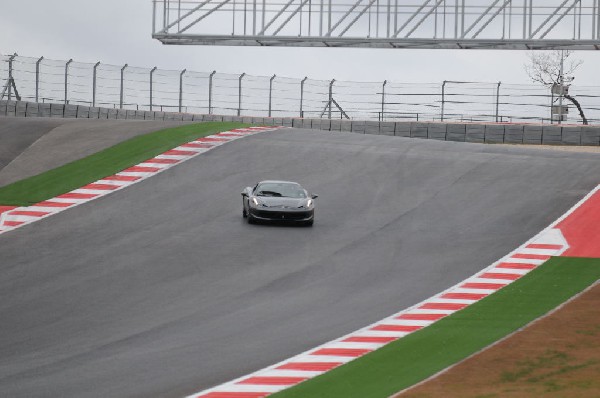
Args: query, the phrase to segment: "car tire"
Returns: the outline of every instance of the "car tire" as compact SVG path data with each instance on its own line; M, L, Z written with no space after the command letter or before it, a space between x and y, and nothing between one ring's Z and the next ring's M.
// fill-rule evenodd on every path
M311 221L306 221L304 224L304 226L308 227L312 227L314 223L314 220L309 220Z
M247 217L248 224L256 224L256 220L255 219L252 215L248 214Z

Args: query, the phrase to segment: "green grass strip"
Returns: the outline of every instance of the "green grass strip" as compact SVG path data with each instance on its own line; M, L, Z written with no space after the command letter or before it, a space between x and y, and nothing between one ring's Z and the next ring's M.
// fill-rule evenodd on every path
M495 342L555 308L600 279L600 259L564 258L553 258L528 274L497 292L474 304L423 329L387 345L380 349L322 375L276 394L272 398L386 398L434 374Z
M0 188L0 205L26 206L46 200L71 191L140 163L187 142L216 133L242 127L248 127L248 124L228 122L206 122L165 129L138 136L103 150L94 154L40 174L8 185Z

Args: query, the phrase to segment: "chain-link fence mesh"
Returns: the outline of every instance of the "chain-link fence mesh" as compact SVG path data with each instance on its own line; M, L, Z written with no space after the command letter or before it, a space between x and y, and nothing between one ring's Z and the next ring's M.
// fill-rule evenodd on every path
M426 83L330 81L273 76L234 75L215 72L176 71L121 65L83 63L70 60L57 60L6 55L0 55L0 69L1 99L17 99L47 103L63 103L116 108L210 114L250 116L325 118L345 118L357 120L402 121L552 122L551 109L559 104L560 98L543 85L445 81L437 83ZM572 86L569 93L578 99L589 122L596 123L600 121L600 87ZM581 124L580 112L563 97L562 104L569 107L567 121Z

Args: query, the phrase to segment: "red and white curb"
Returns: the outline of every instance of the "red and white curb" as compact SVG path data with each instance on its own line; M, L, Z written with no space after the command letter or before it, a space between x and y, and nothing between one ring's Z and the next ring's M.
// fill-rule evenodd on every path
M580 227L584 222L587 228L583 234L589 239L600 240L600 184L564 215L547 228L515 250L478 273L441 293L422 302L369 326L264 369L210 389L190 395L189 398L263 398L317 376L375 350L389 343L430 325L439 320L476 302L513 282L554 256L559 256L565 253L572 256L580 254L589 255L589 248L583 243L570 246L564 236L583 235ZM596 244L593 249L600 258L600 245Z
M181 145L144 162L126 169L114 175L105 177L97 181L51 199L37 203L31 206L23 207L0 206L0 234L8 232L71 208L101 197L134 184L168 169L223 144L252 134L279 129L279 125L270 127L252 127L235 129L204 137L195 140Z

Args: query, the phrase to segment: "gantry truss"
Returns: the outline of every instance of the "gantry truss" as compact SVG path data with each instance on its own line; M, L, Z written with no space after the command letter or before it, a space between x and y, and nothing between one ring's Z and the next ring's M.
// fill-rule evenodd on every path
M600 0L509 0L267 0L153 0L153 37L166 44L260 46L350 47L401 48L490 49L575 49L600 50Z

